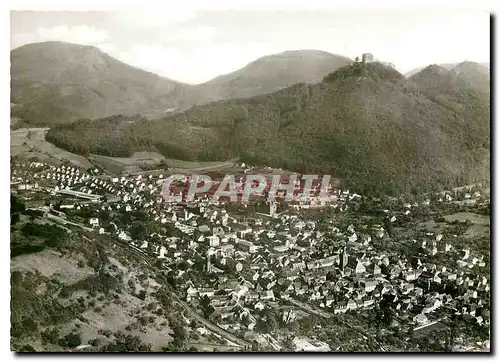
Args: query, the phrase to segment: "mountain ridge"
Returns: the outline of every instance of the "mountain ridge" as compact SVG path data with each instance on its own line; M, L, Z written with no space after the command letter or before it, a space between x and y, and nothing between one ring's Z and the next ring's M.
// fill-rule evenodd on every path
M11 104L12 118L19 119L33 126L45 126L82 118L98 118L107 117L117 114L131 115L138 114L154 118L160 117L167 113L185 110L193 106L231 98L246 98L261 94L270 93L298 82L316 82L327 73L347 64L350 59L321 51L302 50L285 52L260 58L238 70L215 78L208 82L197 85L192 85L172 80L127 64L116 59L95 47L69 43L52 41L48 42L28 44L11 50Z
M463 62L448 63L444 63L436 64L439 66L446 69L446 70L450 70L454 68L458 65L465 62L469 62L468 60ZM418 73L423 70L427 66L423 66L421 67L415 68L403 74L408 78L413 75ZM480 63L474 62L470 62L470 63L480 64L482 66L488 69L488 72L490 69L490 63L483 63L485 62Z
M45 42L25 45L11 51L11 102L16 105L12 108L12 115L35 125L49 125L79 118L91 118L109 116L118 113L140 113L150 116L161 116L165 108L177 106L174 95L188 90L189 86L140 69L119 61L94 47L61 42Z
M284 52L266 56L256 59L245 66L233 72L219 76L198 86L202 94L203 102L237 98L245 98L274 92L297 83L317 83L328 73L348 64L351 59L323 51L315 50L290 50Z

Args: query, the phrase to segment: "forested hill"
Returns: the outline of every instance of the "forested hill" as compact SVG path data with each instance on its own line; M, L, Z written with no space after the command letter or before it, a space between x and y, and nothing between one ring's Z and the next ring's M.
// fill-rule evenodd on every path
M77 153L97 153L115 156L126 156L138 150L156 150L169 157L190 160L219 160L239 156L249 163L262 164L308 173L331 174L342 179L343 185L359 192L379 192L396 193L468 183L488 179L489 175L490 99L489 74L478 72L475 64L459 64L460 71L449 70L436 66L430 66L408 79L396 71L379 63L362 64L356 63L329 74L321 83L310 85L298 84L271 94L243 100L220 101L193 108L183 113L158 120L135 118L113 117L96 121L81 121L52 128L48 135L48 140L61 147Z
M237 98L245 98L273 92L299 82L316 83L326 74L348 64L348 58L316 50L306 50L290 51L263 57L234 72L220 76L203 84L191 85L168 79L123 63L94 47L62 42L51 41L24 45L11 51L11 116L17 127L26 126L49 126L82 118L94 119L120 114L129 116L137 114L154 118L159 118L170 112L177 112L187 109L196 104L205 104L215 100L223 100Z

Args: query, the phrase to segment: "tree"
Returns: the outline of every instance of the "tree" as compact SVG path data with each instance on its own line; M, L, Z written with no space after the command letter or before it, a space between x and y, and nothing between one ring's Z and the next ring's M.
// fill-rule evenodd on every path
M129 225L132 221L132 216L127 211L120 216L120 219L118 219L122 224L123 225Z
M15 225L20 219L20 217L18 213L14 214L12 214L11 217L11 226Z
M118 338L115 343L111 343L104 346L99 350L102 352L146 352L151 351L151 344L144 344L139 337L130 334L125 336L121 335Z
M390 237L391 236L392 238L393 234L393 228L392 224L388 218L384 218L383 225L384 223L384 227L387 231Z
M166 159L161 159L160 164L159 163L160 168L167 170L169 169L169 167L166 161L164 160Z
M100 210L99 213L99 220L102 222L106 222L110 220L110 212L107 210Z
M13 213L20 212L24 212L26 209L25 204L21 201L15 196L11 194L11 212Z
M23 345L19 348L19 352L37 352L35 348L32 346L28 344L25 344Z
M269 314L267 314L265 321L264 319L260 319L257 323L256 328L256 330L261 332L264 333L269 333L273 331L278 327L278 323L273 315Z
M55 328L48 328L43 331L42 331L41 335L43 344L57 344L59 336L59 331Z
M173 329L174 336L174 340L177 339L180 341L182 341L186 340L187 336L187 334L186 330L182 325L178 324L174 326L173 325L172 331Z
M295 344L293 343L293 339L291 336L287 336L283 342L282 345L282 351L285 352L293 352L295 349Z
M131 227L130 230L131 235L132 239L139 240L144 240L146 236L146 228L142 222L134 222Z
M138 294L137 297L142 300L145 300L146 296L146 292L143 288Z
M22 320L22 324L23 330L26 335L31 335L38 332L38 324L30 317L24 317Z
M260 351L260 348L258 342L254 341L252 343L251 350L252 352L256 352Z
M24 212L26 209L25 204L13 195L11 193L11 225L15 225L18 222L20 218L19 214Z
M67 335L59 340L59 345L64 346L62 347L74 348L82 344L81 338L79 334L72 332Z
M300 326L302 330L307 331L305 332L309 331L313 328L315 320L314 320L313 316L309 315L309 316L303 318L298 321Z
M294 320L295 321L293 321L287 325L287 329L294 332L299 331L300 327L300 326L299 322Z

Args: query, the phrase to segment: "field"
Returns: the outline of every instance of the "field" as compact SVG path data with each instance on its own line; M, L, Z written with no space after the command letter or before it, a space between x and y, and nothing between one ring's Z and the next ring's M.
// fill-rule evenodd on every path
M468 212L461 212L453 214L444 216L444 217L447 221L452 222L456 220L462 222L469 220L472 224L486 225L489 226L490 222L490 217L489 217L485 215L479 215L474 213Z
M103 169L107 174L118 175L124 173L138 173L143 171L147 172L168 166L171 172L194 171L198 172L207 171L213 171L231 167L237 159L225 161L199 162L195 162L166 158L160 154L155 152L136 152L130 157L111 157L93 154L86 157L69 152L55 146L45 140L45 136L50 128L23 128L11 131L11 155L28 159L32 157L51 164L60 164L66 160L78 167L87 169L94 165Z
M456 220L460 222L469 221L473 224L467 228L465 235L465 239L472 239L480 237L488 237L490 234L490 217L485 215L481 215L469 212L461 212L453 214L444 216L447 221L452 222Z
M23 128L11 131L11 156L19 156L27 159L32 158L37 158L41 161L53 164L59 164L67 160L78 167L86 169L92 166L92 165L85 157L68 152L53 145L45 140L45 136L48 131L48 128Z
M172 159L165 159L166 162L172 169L177 170L205 171L212 171L229 168L229 167L233 166L234 163L238 161L238 159L236 159L225 161L217 161L197 162L187 161Z

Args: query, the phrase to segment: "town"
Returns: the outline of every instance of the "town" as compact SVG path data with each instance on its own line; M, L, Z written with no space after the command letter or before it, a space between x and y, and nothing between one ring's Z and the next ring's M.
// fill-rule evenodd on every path
M283 192L272 202L257 198L244 202L232 202L229 197L216 200L208 192L196 194L192 199L169 202L162 195L163 181L172 174L168 169L124 175L108 175L96 166L85 171L65 162L56 166L34 160L18 159L11 164L11 192L41 218L65 228L84 230L94 235L115 240L154 265L186 311L190 311L189 321L197 321L197 335L215 334L235 348L268 351L327 351L488 350L490 321L489 189L475 185L434 194L404 195L398 198L361 195L340 188L335 184L329 185L330 200L319 199L285 201ZM243 175L255 171L250 165L236 164Z

